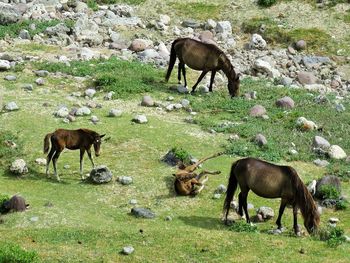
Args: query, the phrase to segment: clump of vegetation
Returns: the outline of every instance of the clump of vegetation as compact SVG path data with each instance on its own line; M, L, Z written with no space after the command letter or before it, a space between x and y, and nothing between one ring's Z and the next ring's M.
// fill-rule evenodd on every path
M171 149L171 153L172 151L174 155L176 159L182 160L180 161L185 164L189 164L190 163L191 155L185 150L182 148L174 147Z
M346 210L348 207L348 202L345 200L337 200L335 205L335 209L338 210Z
M98 5L96 1L94 0L87 0L87 3L88 7L94 11L97 11L98 9Z
M39 257L36 251L27 251L20 247L19 245L11 243L0 243L0 263L30 263L39 262Z
M0 39L2 39L7 35L11 37L18 37L19 34L21 30L28 30L29 33L31 37L32 37L37 34L42 33L46 30L46 28L54 26L62 22L63 21L57 20L42 21L36 20L24 20L22 21L17 23L6 25L0 25ZM71 20L67 20L63 22L68 26L66 27L72 28L75 22ZM35 30L30 27L31 23L35 25Z
M269 7L275 4L276 4L277 0L258 0L257 3L259 6L264 7Z
M10 132L6 131L0 131L0 165L2 166L6 166L11 159L15 157L19 156L22 150L21 142L19 141L17 136L16 136ZM13 142L16 142L16 147L14 147L10 144Z
M338 199L340 195L340 193L334 186L330 185L322 185L319 190L321 198L324 199Z
M229 229L232 231L237 232L249 232L254 233L258 232L257 227L256 225L246 223L245 221L238 221L231 225Z
M5 203L6 202L11 198L9 196L4 194L0 194L0 214L6 212L5 205L4 207Z
M319 233L319 237L321 241L325 241L329 247L336 247L342 244L346 239L344 235L344 230L338 227L332 227L328 226L327 228L321 229L320 229Z
M189 5L188 3L183 3L175 2L171 4L171 6L176 12L178 16L186 17L190 17L194 19L203 20L209 19L214 19L218 18L222 9L222 5L212 4L200 2L194 2Z

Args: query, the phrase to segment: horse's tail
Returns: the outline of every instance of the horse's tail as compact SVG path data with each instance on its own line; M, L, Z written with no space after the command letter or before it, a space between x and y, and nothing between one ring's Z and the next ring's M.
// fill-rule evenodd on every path
M307 188L301 180L296 171L292 167L288 167L291 173L291 182L294 189L294 200L297 206L299 207L305 223L311 221L314 227L317 228L319 224L320 220L320 217L316 206L313 198ZM315 230L317 229L312 229Z
M50 139L53 133L50 133L46 134L46 135L44 139L44 149L43 147L44 154L48 153L50 146Z
M170 55L170 59L168 68L165 79L168 83L168 81L169 79L175 63L176 61L176 52L174 47L178 40L174 40L176 41L173 41L171 48Z
M226 193L226 197L224 203L224 207L223 207L225 215L225 219L227 222L227 219L231 205L232 199L233 201L234 194L237 188L238 183L237 180L236 175L235 177L234 171L239 161L237 161L233 163L231 168L230 175L228 183L228 185Z

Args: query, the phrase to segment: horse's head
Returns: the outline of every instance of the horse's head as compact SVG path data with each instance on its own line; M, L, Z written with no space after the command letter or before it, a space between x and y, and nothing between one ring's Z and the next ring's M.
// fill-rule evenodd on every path
M97 135L99 134L95 135L93 144L96 157L98 157L100 154L100 150L101 140L105 135L106 134L101 135Z
M310 214L309 215L304 222L304 225L307 230L309 234L313 234L317 233L318 228L320 221L320 216L317 210L317 209Z
M240 73L236 74L233 70L232 74L232 78L228 80L228 86L229 92L232 98L233 97L237 97L239 94L240 78L241 74Z

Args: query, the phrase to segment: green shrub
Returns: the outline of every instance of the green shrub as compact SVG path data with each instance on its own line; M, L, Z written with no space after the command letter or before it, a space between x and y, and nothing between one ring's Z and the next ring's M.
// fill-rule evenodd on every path
M19 245L10 243L0 243L0 263L28 263L39 262L39 258L37 252L33 251L27 251L21 248Z
M336 247L343 243L346 239L344 235L344 230L338 227L330 227L330 226L324 229L320 229L319 233L319 237L321 241L325 241L329 247Z
M258 232L257 230L257 226L255 225L249 224L244 221L238 221L231 225L229 229L232 231L237 232L254 232L252 233Z
M275 4L276 4L277 0L258 0L257 3L259 6L265 7L269 7Z
M182 148L173 147L171 150L171 152L173 152L176 158L182 161L183 163L188 164L190 163L191 156L187 151Z
M88 7L94 11L97 11L98 9L98 5L96 1L94 0L87 0L87 3Z
M338 210L346 210L348 207L348 202L345 200L337 200L336 203L335 207L337 211Z
M4 203L10 199L10 197L8 195L0 194L0 214L6 212L6 210L4 206Z
M334 186L330 185L324 185L322 186L321 186L319 191L322 199L338 199L340 195L340 193Z

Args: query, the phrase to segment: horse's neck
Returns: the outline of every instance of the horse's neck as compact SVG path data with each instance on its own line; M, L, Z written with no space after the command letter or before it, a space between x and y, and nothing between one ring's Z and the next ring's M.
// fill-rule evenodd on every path
M220 56L222 70L230 82L231 81L232 81L235 74L233 67L231 63L227 57L223 55Z

